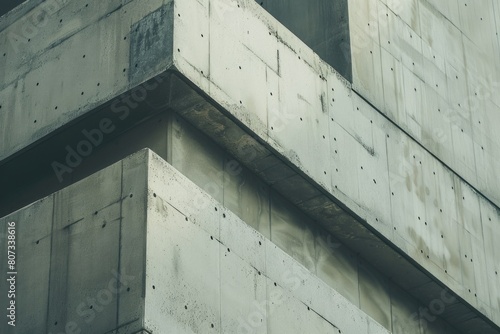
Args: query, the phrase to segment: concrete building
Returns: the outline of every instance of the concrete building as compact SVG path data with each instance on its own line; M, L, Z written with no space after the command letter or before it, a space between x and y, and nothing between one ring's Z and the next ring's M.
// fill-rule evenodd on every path
M500 333L500 135L500 38L500 3L495 0L316 0L305 1L253 0L32 0L2 4L0 20L0 264L0 301L3 312L0 333L336 333L488 333Z

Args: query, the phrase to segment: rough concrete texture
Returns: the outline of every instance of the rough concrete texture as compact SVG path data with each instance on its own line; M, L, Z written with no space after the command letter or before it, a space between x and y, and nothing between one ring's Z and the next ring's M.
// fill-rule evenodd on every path
M349 4L353 70L353 88L425 148L498 206L500 202L500 179L497 174L500 163L500 141L497 130L500 125L500 98L497 93L500 87L500 65L498 61L500 53L500 4L494 0L477 1L455 0L408 0L404 1L382 0L351 0Z
M140 25L139 21L153 19L152 13L162 7L165 11L171 2L159 1L150 2L113 0L104 2L95 0L82 3L75 1L61 1L51 0L37 6L22 17L8 26L0 26L0 43L3 47L0 56L0 123L2 127L0 143L0 161L4 159L114 97L138 84L133 74L142 71L141 79L168 67L170 63L167 50L163 49L165 57L156 57L154 62L140 69L138 62L130 62L130 57L136 55L130 45L131 41L149 46L157 45L149 51L161 52L158 40L145 40L140 31L135 31ZM171 36L171 31L156 36ZM164 42L163 46L168 48L168 42Z
M17 258L16 305L17 312L16 327L10 327L5 320L0 323L0 333L112 333L135 333L142 328L143 321L141 317L144 311L143 289L144 251L146 211L147 151L142 151L60 191L38 201L1 219L2 240L6 232L6 222L16 221ZM7 296L7 282L2 278L0 285L2 296ZM1 258L7 258L6 247L0 250ZM7 263L3 260L1 266L3 272L7 272ZM7 298L2 297L2 309L6 309Z
M493 321L500 324L500 296L491 293L499 283L496 245L485 240L492 238L484 230L498 234L498 207L477 191L359 96L337 74L283 27L275 23L251 1L229 4L221 9L214 5L209 17L209 7L197 2L184 1L175 4L174 43L174 63L177 69L269 147L297 167L325 191L330 193L447 286ZM222 134L230 135L230 127L224 127L213 117L214 126L210 129L209 120L200 105L183 111L183 115L209 132L216 138ZM297 203L322 195L298 186L301 198ZM188 13L196 13L197 24L188 24L181 19ZM293 178L285 178L283 192L289 193ZM232 45L233 54L225 53L223 45ZM210 39L210 43L199 42L201 35ZM210 35L206 35L206 26L210 26ZM236 155L244 159L245 154Z
M258 232L246 224L150 150L143 150L87 178L6 217L1 221L16 221L18 225L19 257L17 303L20 311L14 331L4 321L0 325L1 333L71 333L80 331L86 333L185 333L390 333L372 319ZM2 280L0 291L5 294L7 284ZM187 201L190 197L200 201ZM118 276L122 284L115 283ZM2 270L7 268L2 261Z
M0 32L0 43L9 46L4 56L0 54L0 87L2 139L0 143L0 158L5 159L116 95L165 70L170 64L205 95L171 101L174 109L212 137L303 210L322 212L316 218L356 246L364 242L377 246L373 254L386 251L370 234L357 234L346 228L357 226L349 215L339 215L345 210L353 214L390 246L413 260L434 278L430 286L409 288L415 296L436 288L438 282L448 287L494 323L500 324L499 265L498 258L499 213L495 193L484 190L460 169L425 145L426 149L397 126L364 100L368 99L383 111L379 100L391 83L372 82L372 90L360 88L360 73L377 77L378 66L370 67L370 61L354 60L354 89L306 46L252 1L203 1L187 0L174 2L172 63L168 53L155 64L148 64L142 75L131 75L130 69L139 63L130 46L132 27L154 28L154 12L172 3L149 1L146 5L138 1L89 2L90 11L83 3L58 3L48 23L26 38L11 39L12 33L22 31L23 20L18 21ZM409 107L421 113L420 97L397 105L400 112L407 104L408 115L404 119L413 119ZM453 128L458 139L454 144L454 160L467 152L460 136ZM412 73L404 81L396 75L393 87L411 90ZM58 69L73 68L45 86L42 80ZM462 96L460 75L456 84L447 86L447 94ZM473 326L484 319L459 317L458 323ZM89 60L92 54L100 56L89 66L74 66ZM384 257L372 261L382 267ZM487 160L494 166L495 157L492 153ZM150 48L155 55L165 49ZM368 53L377 57L377 48ZM452 38L443 38L451 43L458 43ZM413 87L414 92L420 92L420 87ZM253 137L241 135L247 131ZM403 65L409 66L407 56Z
M306 268L311 274L316 276L333 288L379 323L394 333L418 333L422 330L428 333L458 333L462 331L441 320L448 317L450 324L457 320L457 311L458 301L451 297L447 289L436 286L432 287L432 280L417 270L411 270L412 265L402 260L400 256L391 257L371 247L382 248L372 241L373 236L367 239L366 233L357 233L342 241L335 237L339 233L333 233L304 213L312 213L311 209L301 210L278 194L273 185L267 185L256 175L236 161L233 157L179 117L173 116L169 141L171 145L169 161L173 166L237 216L269 239ZM177 201L182 202L207 205L202 199L190 196L190 201L181 196ZM418 310L429 310L432 317L441 312L441 319L433 318L430 322ZM413 288L419 288L424 298L416 298L408 293ZM450 314L433 307L442 303L449 310L455 310ZM330 223L342 219L342 214L338 213L335 218L329 217ZM353 218L347 220L344 213L344 218L351 226L358 224ZM356 241L361 241L364 245L360 247L355 246ZM352 227L344 225L346 231L353 231ZM366 248L371 252L371 256L367 256ZM315 205L319 205L322 201L315 201ZM387 261L387 266L380 265Z

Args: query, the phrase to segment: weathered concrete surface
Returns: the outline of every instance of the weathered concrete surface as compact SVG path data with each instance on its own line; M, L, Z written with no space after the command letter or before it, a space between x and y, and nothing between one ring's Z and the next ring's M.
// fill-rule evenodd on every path
M237 122L256 136L257 142L248 139L248 147L260 141L266 143L270 151L283 158L322 188L311 189L299 178L295 186L290 186L292 173L280 184L278 179L267 179L290 197L293 202L307 210L309 200L321 197L323 191L327 191L434 276L493 321L500 324L500 298L489 293L499 284L495 245L484 247L487 236L482 233L486 229L498 235L498 208L475 190L362 99L332 70L279 25L272 24L269 17L252 2L243 2L209 12L208 7L198 3L175 3L175 14L174 63L179 71L220 105ZM200 102L189 110L185 99L175 108L240 158L264 174L257 163L268 157L268 152L258 149L250 159L239 147L238 135L231 123L219 118L215 109ZM196 13L197 24L189 25L181 19L186 12ZM201 34L206 38L206 26L210 27L210 43L199 42ZM232 44L233 54L224 53L223 45ZM258 40L265 48L255 46ZM340 229L331 228L342 234Z
M12 221L16 223L16 246L17 259L16 304L17 318L15 327L9 326L6 321L0 321L0 333L103 333L120 328L115 333L135 333L143 327L144 299L143 283L145 227L146 215L147 152L142 151L60 191L38 201L1 219L1 272L7 272L6 230L6 223ZM0 283L2 309L6 309L7 282L3 278Z
M498 61L500 53L500 4L494 0L469 2L464 0L409 0L405 1L379 0L350 0L349 5L349 16L352 52L354 89L434 155L498 206L500 202L500 179L497 174L500 163L500 141L497 130L500 125L500 98L497 93L500 87L500 65Z
M195 95L191 100L172 101L171 106L213 137L303 209L321 213L315 217L351 243L353 247L363 248L363 243L380 247L373 254L380 254L391 248L382 244L341 210L338 205L366 221L368 227L408 258L412 258L440 282L449 287L486 316L498 324L500 311L498 293L494 293L498 284L495 235L498 235L498 208L472 189L462 180L356 95L344 81L308 48L251 1L232 2L228 1L211 2L184 1L175 3L173 50L175 68L210 97L208 101ZM78 87L73 80L80 75L84 83L92 82L106 69L119 79L106 89L95 88L89 105L87 92L64 92L64 97L73 96L70 104L41 122L47 130L39 131L31 116L21 112L1 112L2 124L8 124L12 136L4 135L2 157L9 157L16 151L121 92L134 85L119 65L110 64L115 52L128 52L131 48L116 46L112 56L101 57L103 65L92 74L83 73L65 79L64 89ZM19 110L37 110L23 105L24 99L48 106L53 102L32 96L16 86L17 81L24 84L36 67L45 76L59 66L75 59L88 59L72 54L84 49L62 47L74 38L89 41L89 48L99 45L93 26L76 33L53 48L42 45L31 50L23 43L34 64L27 64L23 57L6 56L9 68L20 68L19 72L8 71L1 95L10 97L13 90L23 97L9 104L8 111L19 104ZM102 7L100 24L107 28L116 26L117 15L131 15L130 26L161 7L158 2L148 3L149 9L131 2L115 11ZM120 30L104 29L111 40L129 43ZM152 70L142 80L160 72L166 63L148 64ZM372 259L379 266L384 266L384 256ZM232 46L233 54L225 53L228 44ZM222 113L212 106L215 101L221 107ZM243 141L243 146L234 145L234 139ZM242 136L247 131L256 138ZM422 295L418 289L413 290L414 295ZM256 154L248 156L247 148ZM228 122L226 116L238 124ZM83 13L83 7L74 10ZM175 89L170 96L177 97ZM135 67L129 58L127 63Z
M16 221L18 242L17 325L14 329L2 321L0 325L2 333L74 332L89 333L136 333L142 330L146 333L253 333L390 333L259 233L247 225L150 150L142 150L120 162L2 219L2 233L6 232L4 221ZM4 295L7 286L2 279L0 290ZM2 271L7 268L2 260ZM116 284L117 276L122 284ZM40 313L45 308L48 314Z
M382 325L395 333L419 333L424 330L428 333L457 333L461 331L444 322L441 318L435 318L437 305L444 305L446 310L454 310L456 321L456 309L460 304L446 289L435 286L435 290L429 289L433 285L432 280L398 255L382 252L381 241L365 231L353 227L359 224L331 202L327 206L320 198L308 202L306 206L299 204L300 209L277 193L273 184L267 185L230 155L175 114L172 118L170 137L171 148L167 158L174 167L248 224L261 233L301 264L313 275L317 276ZM408 292L409 288L425 286L421 297L412 297ZM328 226L344 229L340 232L333 233L314 220L311 215ZM208 204L198 198L189 198L195 205ZM429 310L432 320L426 319L421 310ZM273 170L284 172L284 167L275 164ZM247 153L252 154L252 149L241 146ZM343 243L335 235L342 237L347 234L349 238L342 238ZM272 176L276 172L268 172L267 177ZM449 312L440 315L450 316ZM272 161L269 156L268 163Z
M5 27L0 26L0 43L2 50L0 57L0 124L2 128L0 140L0 161L25 148L47 135L133 87L139 83L170 66L171 44L162 39L172 35L171 27L164 25L158 28L164 32L155 35L155 11L170 13L171 1L137 1L115 0L103 2L98 0L82 3L75 1L58 1L52 0L35 7L22 18ZM156 57L154 62L144 65L134 58L143 56L132 51L131 42L144 46L147 51L164 53L163 57ZM29 19L35 14L46 15L45 19L33 27ZM173 23L165 14L162 20ZM136 78L136 72L141 72L141 78ZM9 12L4 24L8 22Z

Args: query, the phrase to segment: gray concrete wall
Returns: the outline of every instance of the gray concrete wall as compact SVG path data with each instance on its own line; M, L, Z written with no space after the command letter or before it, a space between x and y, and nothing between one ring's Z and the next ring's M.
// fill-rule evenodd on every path
M175 4L176 16L174 46L174 62L178 70L219 104L261 140L344 204L443 283L488 317L498 324L500 317L500 297L496 291L499 284L497 250L491 235L498 235L499 208L480 193L367 102L330 68L282 26L270 23L272 19L252 2L242 2L240 7L228 5L210 12L204 4L184 2ZM181 19L185 12L196 13L197 24L189 25ZM203 34L211 43L199 43L195 37ZM225 53L225 44L232 44L232 54ZM210 26L210 35L206 35L206 26ZM227 25L235 27L228 32Z
M119 333L135 333L143 327L144 298L143 283L148 152L142 151L60 191L41 199L33 204L0 219L1 247L0 251L2 272L7 273L7 251L6 244L7 222L14 221L16 225L16 327L9 326L6 321L0 321L0 333L104 333L120 327ZM2 310L6 310L9 301L6 297L8 288L6 280L2 279L0 285Z
M316 276L393 333L455 333L459 331L437 317L431 321L423 316L420 311L430 306L418 302L381 272L339 240L331 233L284 198L221 148L193 127L177 116L173 116L169 160L172 165L230 211L271 241L308 270L311 274ZM195 196L190 202L194 206L210 207L207 201ZM442 292L447 300L448 293L445 289L438 292L439 297ZM449 308L453 302L444 306ZM182 195L179 201L184 201Z
M0 326L3 333L101 333L113 331L117 333L159 332L192 333L284 333L389 333L385 329L258 232L249 226L151 151L143 150L89 177L2 219L2 239L6 231L6 221L16 221L18 250L17 311L17 326L13 328L2 322ZM8 286L2 279L0 290L4 295ZM2 271L7 264L2 261ZM121 285L115 281L119 276Z
M496 132L500 122L500 98L496 93L500 87L500 66L498 60L500 52L500 6L497 1L491 0L469 2L464 0L420 0L394 1L350 0L349 4L353 68L353 87L380 111L478 191L498 206L500 202L500 179L497 174L500 163L500 140Z
M140 19L153 20L150 14L162 6L167 7L170 1L148 1L146 5L140 1L128 1L116 0L103 2L98 0L85 2L58 0L50 0L38 5L16 21L10 23L9 16L17 13L8 13L0 24L0 44L2 48L0 56L0 137L0 161L8 157L131 88L170 65L169 56L153 59L147 65L140 64L136 57L145 58L131 52L131 41L141 44L136 39L158 46L162 44L141 39L141 31L136 31ZM166 27L163 36L171 36L173 30Z
M354 89L306 46L252 1L186 1L175 2L173 12L166 10L171 2L149 1L147 7L137 1L102 4L89 1L89 7L75 2L57 3L49 15L51 19L28 36L11 40L12 34L23 30L23 20L17 21L0 31L0 39L8 52L0 56L3 81L0 85L0 124L3 128L0 159L5 159L55 130L141 82L165 70L171 64L170 53L176 70L186 77L228 115L281 159L300 172L325 193L335 198L398 249L480 311L486 317L499 324L500 310L497 245L499 215L497 205L468 184L466 175L450 164L450 169L434 156L400 128L362 98L366 98L380 108L372 96L380 98L380 94L361 90L356 73L370 73L369 62L362 62L368 68L355 70ZM153 27L157 22L166 35L172 34L172 47L162 38L142 44L141 33ZM59 69L70 69L46 86L43 80ZM159 13L171 13L172 31ZM185 174L203 181L203 176L185 167ZM138 59L149 59L143 65ZM212 154L206 161L216 160ZM93 56L99 59L86 63Z

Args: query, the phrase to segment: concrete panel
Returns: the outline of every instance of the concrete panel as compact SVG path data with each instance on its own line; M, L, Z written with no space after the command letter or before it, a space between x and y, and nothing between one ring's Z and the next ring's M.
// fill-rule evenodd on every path
M266 295L267 289L265 276L253 266L247 262L243 260L231 250L229 253L225 247L220 247L220 273L221 295L220 299L221 317L221 324L220 333L268 333L268 312L267 307L269 303Z
M236 254L243 260L258 270L264 270L265 266L265 256L264 239L263 235L247 224L241 224L241 219L239 218L233 213L227 210L224 210L220 224L220 241L223 246L230 250L229 252Z
M323 333L328 334L339 333L339 329L333 324L327 321L313 310L302 302L296 299L289 293L279 286L275 286L273 282L268 279L267 282L268 297L270 301L268 308L269 317L268 322L268 333L272 334L287 333Z
M279 99L279 110L270 110L269 118L278 117L277 112L287 117L283 129L274 129L275 124L269 124L269 138L280 147L293 147L293 150L286 150L281 153L297 166L309 174L315 176L325 188L328 188L330 177L328 156L329 144L327 137L328 133L328 115L327 111L328 105L326 90L326 84L323 74L320 70L321 66L312 70L299 57L284 44L280 44L279 49L281 66L280 71L279 92L268 92L269 99ZM305 87L299 83L306 81L311 84Z
M383 106L384 101L383 100L383 86L379 84L382 79L381 54L381 48L378 42L378 36L374 39L370 37L365 39L363 43L359 47L358 52L354 53L352 57L353 71L353 89L376 106ZM362 35L362 32L357 32L358 27L354 26L351 29L351 40L355 42L352 36L356 34Z
M72 224L99 211L109 206L119 202L121 198L121 190L115 185L121 183L122 171L120 164L114 164L102 172L97 174L95 178L87 178L77 183L72 187L65 188L58 194L58 198L71 204L58 208L58 227L63 228ZM79 205L86 202L86 206ZM89 208L95 209L93 211L89 211Z
M496 189L500 186L500 181L497 175L497 167L500 162L500 141L496 133L497 129L496 125L500 120L500 107L489 100L484 100L484 88L480 88L478 94L478 98L475 105L477 106L471 116L473 127L472 127L474 142L474 148L476 165L476 169L482 171L478 176L478 183L488 196L492 202L497 203L500 196L496 193ZM489 95L488 91L485 93Z
M460 27L463 33L479 47L483 51L487 54L492 54L494 44L498 38L495 30L490 28L495 25L494 12L493 5L495 1L485 1L481 3L469 3L464 0L458 0L458 4L460 15L460 20L461 24Z
M427 8L431 6L436 10L446 17L456 26L460 26L460 18L457 0L442 1L436 0L428 0L428 1L420 3L420 10L422 14L423 8ZM421 24L422 30L426 24ZM423 14L420 15L423 16Z
M219 213L220 204L209 195L210 188L204 188L185 181L187 177L176 173L173 177L169 177L167 173L162 173L156 172L148 175L148 183L162 185L162 187L156 187L153 191L153 197L162 198L178 210L182 212L186 212L187 218L215 238L219 240L219 229L220 211ZM175 168L157 156L153 154L151 160L152 167L150 167L152 171L171 170ZM199 187L205 191L201 193L195 191ZM182 180L182 186L178 185L181 183L178 179ZM193 193L197 194L193 197Z
M418 231L423 231L425 224L425 207L424 203L425 199L425 186L422 180L421 166L420 164L422 153L421 149L413 141L407 141L406 137L402 136L397 132L391 130L387 143L389 175L391 198L392 220L394 224L394 233L399 235L404 238L407 242L428 254L428 250L422 235L419 236Z
M178 1L174 3L174 10L172 15L176 17L176 28L173 32L173 39L174 43L173 50L173 58L176 63L181 63L186 70L186 76L196 78L200 76L210 76L210 59L209 55L210 33L210 27L208 18L209 14L209 1L191 3ZM186 39L195 43L185 43Z
M448 160L453 159L452 130L452 120L455 120L454 111L446 100L432 87L428 85L423 85L425 100L424 102L423 109L424 110L419 113L424 116L420 118L421 132L421 141L427 148L430 144L436 153L444 160Z
M272 94L280 94L277 92L269 92L265 84L266 80L266 64L261 60L253 55L253 53L240 42L238 42L238 37L234 33L228 32L227 26L216 20L214 20L210 27L210 93L229 104L224 105L232 110L245 125L261 129L258 134L265 135L267 131L267 105L266 98ZM232 52L228 53L226 47L228 45L232 45ZM231 101L228 96L234 97L236 101ZM241 13L241 8L236 10ZM237 3L231 3L232 7ZM270 51L276 54L276 50ZM246 80L240 80L243 76ZM256 94L260 98L255 98Z
M59 267L52 266L51 271L66 271L66 281L65 298L54 302L59 302L50 306L49 319L55 319L54 325L48 324L49 331L59 332L65 322L74 321L78 323L83 332L109 331L116 328L117 300L116 295L109 290L108 285L109 281L113 279L113 273L120 272L118 263L120 244L120 203L116 203L99 211L97 215L92 212L82 220L67 227L68 233L58 237L67 239L59 242L68 242L67 253L67 266ZM61 282L51 281L51 289L56 289ZM60 251L53 248L55 252Z
M377 113L373 113L373 108L358 96L354 94L353 99L354 108L353 113L358 121L355 124L354 130L351 134L359 144L357 146L357 152L359 168L358 180L359 192L359 202L362 206L372 208L370 213L374 216L367 220L381 232L387 235L391 233L392 222L390 212L389 173L388 173L386 139L387 141L386 129L381 125L383 117ZM352 168L357 168L357 166L352 166Z
M481 217L479 203L479 199L476 192L469 186L465 184L457 184L457 188L455 192L456 195L458 223L463 225L466 230L474 237L478 239L482 239L482 230Z
M403 78L403 85L405 104L405 114L406 118L404 122L406 128L412 136L418 139L421 139L422 135L421 125L424 117L425 107L425 99L423 99L424 83L417 75L414 71L413 67L408 67L403 64L402 68Z
M404 97L402 69L401 63L395 58L384 48L381 49L382 74L384 90L384 107L381 111L396 122L403 122L405 118L404 109Z
M472 253L473 251L472 242L475 241L469 232L461 225L457 225L458 234L458 238L460 245L460 250L462 274L463 286L463 292L462 297L466 300L473 305L477 306L477 301L474 295L476 292L476 285L474 269L473 257Z
M442 166L435 161L426 151L420 158L423 186L421 190L423 198L425 211L421 220L424 219L424 224L418 224L423 228L422 231L423 238L428 241L429 253L429 260L436 264L438 268L445 268L444 258L447 253L444 241L444 235L442 230L442 226L448 223L447 218L442 213L442 204L440 204L440 188L436 185L449 184L443 176L445 182L441 183L436 182L439 176L443 175Z
M412 71L416 75L421 78L423 77L424 70L422 46L422 40L417 32L407 25L403 23L403 24L399 26L398 34L398 38L397 42L400 49L399 53L401 57L401 61L403 65Z
M130 39L129 72L129 78L132 83L140 83L145 77L149 77L163 69L166 57L166 63L172 62L173 48L173 39L177 37L173 32L173 2L159 8L131 26Z
M462 281L461 268L462 267L460 255L461 246L460 242L458 238L458 223L454 220L450 220L445 218L442 223L438 225L440 234L441 233L443 242L444 252L443 256L444 260L444 266L443 266L445 274L449 275L448 280L449 282L455 281L462 285Z
M122 273L136 278L129 281L127 285L127 293L120 294L118 300L118 312L117 317L118 323L127 323L132 319L137 320L129 326L133 328L123 328L124 333L135 328L142 328L142 321L141 317L144 312L144 260L146 256L146 247L143 242L146 238L146 215L147 211L146 202L149 191L147 186L148 180L148 166L152 155L150 151L146 150L142 150L122 161L121 205L119 264ZM134 248L129 246L134 244ZM122 334L121 330L118 334Z
M149 331L160 332L167 329L176 333L187 333L208 332L215 329L220 330L220 274L219 243L207 233L189 221L185 221L186 217L160 197L153 197L151 195L148 205L148 229L147 234L145 304L145 325Z
M419 35L420 35L420 1L416 0L406 0L398 1L386 0L388 8L391 10L398 16L403 20L403 22Z
M0 254L3 260L1 267L5 276L0 283L0 290L3 297L1 305L5 311L9 306L8 302L12 299L7 298L9 287L6 278L9 278L8 272L17 272L16 279L15 303L17 316L15 330L20 333L30 333L46 328L47 309L49 294L49 279L53 206L53 196L48 196L29 207L5 217L0 222L2 227L0 232L1 246ZM15 248L8 248L8 237L7 222L15 222ZM13 250L16 256L16 264L14 271L10 269L6 260ZM14 329L7 324L8 317L0 325L0 331L7 333Z
M381 129L374 125L374 119L369 119L371 110L365 102L358 98L353 100L354 106L353 111L340 114L336 112L332 115L340 121L330 121L330 128L331 148L330 155L332 163L331 169L333 174L332 179L332 189L336 189L351 198L356 198L360 206L374 208L371 212L366 214L366 219L382 231L391 233L390 221L389 194L383 190L388 188L387 161L384 142L386 136ZM387 199L381 201L381 197Z

